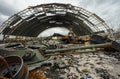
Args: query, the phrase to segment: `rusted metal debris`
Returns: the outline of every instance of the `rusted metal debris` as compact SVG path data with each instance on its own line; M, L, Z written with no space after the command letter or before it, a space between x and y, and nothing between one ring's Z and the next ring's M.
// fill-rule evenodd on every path
M0 75L1 79L27 79L28 75L28 70L26 65L24 65L22 58L21 58L17 56L8 56L10 57L7 57L3 58L5 57L0 57Z
M39 70L41 69L33 69L35 70L31 70L29 74L28 79L46 79L46 78L45 74L41 71Z
M4 57L0 57L0 79L44 79L48 78L53 79L65 79L63 78L70 79L93 79L93 76L89 71L93 69L97 71L92 73L96 74L97 72L100 77L106 79L108 79L112 76L105 69L99 68L100 67L99 65L107 63L108 59L100 56L94 52L98 52L104 49L113 49L113 48L119 51L119 43L111 39L112 38L113 38L111 29L107 25L104 21L95 14L81 8L67 4L62 4L55 3L51 4L43 4L41 5L28 8L16 14L11 17L5 22L3 24L1 27L0 32L4 34L4 40L3 38L4 45L0 45L0 55ZM58 26L58 25L69 29L71 31L67 34L69 35L65 35L57 34L49 37L43 38L37 38L37 37L42 31L54 26L54 27ZM34 66L34 64L37 64L37 69L36 66L32 70L28 69L29 67ZM9 35L17 35L16 38L9 38ZM120 58L119 53L113 54L117 57L114 58ZM92 53L92 55L82 55L85 53ZM75 54L80 54L80 56L75 56ZM25 39L24 40L24 36L31 36L29 37L25 37ZM28 14L27 16L23 16L24 14ZM77 74L73 73L76 70ZM90 57L93 61L89 60ZM72 46L68 45L70 44L74 45ZM63 59L65 61L59 61ZM84 63L84 60L86 60L86 63ZM105 63L100 61L104 61L105 59ZM45 61L49 61L46 64ZM83 68L80 69L81 65ZM53 39L54 37L58 39ZM54 58L51 60L52 56ZM27 66L24 64L26 62ZM87 57L88 58L84 58L82 57ZM98 68L95 68L96 65ZM28 12L30 12L30 16L29 14ZM90 66L90 70L88 66ZM42 25L39 27L37 26ZM97 79L97 77L94 77L95 78Z

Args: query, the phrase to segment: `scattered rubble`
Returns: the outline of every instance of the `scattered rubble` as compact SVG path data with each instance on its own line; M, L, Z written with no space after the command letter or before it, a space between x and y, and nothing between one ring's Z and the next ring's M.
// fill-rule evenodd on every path
M14 55L19 56L21 61L16 60L14 58L8 61L15 61L6 63L7 67L8 68L5 68L2 64L2 67L0 67L0 76L1 78L1 73L4 69L4 73L2 73L2 77L7 77L11 79L12 79L14 78L12 78L14 74L10 71L10 69L14 71L14 69L16 70L15 74L20 74L16 72L25 68L27 72L21 71L19 71L24 73L20 73L21 77L15 77L14 79L22 79L26 79L28 75L29 75L29 79L120 79L120 52L111 52L112 48L113 49L119 51L120 51L120 40L114 40L114 37L112 31L113 31L99 16L80 7L72 6L71 4L52 3L48 4L43 4L35 6L30 7L12 16L1 25L1 27L0 31L3 35L3 41L0 41L3 45L0 44L0 55L4 57L10 56ZM54 27L64 27L68 29L69 30L68 35L64 35L58 34L56 33L51 36L38 38L37 36L45 30L49 29ZM22 69L18 69L18 65L23 65ZM106 51L104 55L103 49L111 50L110 51ZM26 65L23 64L26 63L29 69L29 71L27 70ZM8 69L7 74L5 70ZM10 64L14 63L14 65ZM29 74L28 73L30 70Z
M95 68L96 72L101 78L106 79L110 79L110 75L107 71L107 70L100 68L96 68L96 70Z
M120 60L120 52L116 51L114 52L108 51L110 52L105 52L106 55L112 56L116 58L116 60L117 58L119 62Z
M120 69L119 65L120 65L119 61L113 57L108 56L103 53L104 52L101 52L97 53L92 53L84 54L74 55L54 56L49 59L50 60L45 61L44 64L40 64L40 65L39 69L43 72L45 73L46 77L46 79L119 79L120 77L119 75L120 71L120 70L117 70L117 71L118 72L113 72L117 69ZM116 62L118 66L117 67L115 63ZM116 68L114 67L116 66ZM45 63L46 62L46 65Z

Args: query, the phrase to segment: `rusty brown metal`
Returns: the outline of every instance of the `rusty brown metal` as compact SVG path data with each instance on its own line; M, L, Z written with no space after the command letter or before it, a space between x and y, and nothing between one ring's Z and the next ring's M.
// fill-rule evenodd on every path
M30 71L28 79L46 79L45 74L41 71L39 69L35 69Z
M21 58L17 56L10 56L3 58L2 56L0 59L0 73L1 79L27 79L28 75L28 71L27 67L23 64L23 62L22 58Z
M9 66L5 58L1 56L0 57L0 61L1 59L4 63L4 64L8 71L8 73L12 79L13 79L13 74L9 67ZM2 64L3 66L3 63Z
M0 76L0 79L10 79L2 76Z

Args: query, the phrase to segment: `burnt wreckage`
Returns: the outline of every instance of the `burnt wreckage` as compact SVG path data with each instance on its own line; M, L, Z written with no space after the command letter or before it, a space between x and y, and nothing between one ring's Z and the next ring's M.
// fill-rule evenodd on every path
M56 76L56 69L62 69L73 67L74 66L71 66L72 60L75 61L73 54L85 53L96 52L100 51L104 49L109 50L113 49L119 51L119 48L112 44L118 43L114 41L112 30L105 22L105 21L95 14L88 11L80 7L78 7L68 4L52 3L50 4L43 4L35 6L32 6L18 13L17 13L12 16L1 25L0 30L4 37L3 38L2 44L0 46L0 62L3 64L0 64L0 78L5 79L43 79L47 78L54 79L61 79L60 74L60 70L58 74ZM62 27L67 28L71 32L67 35L55 34L55 35L48 37L39 37L37 36L45 30L54 27ZM79 68L75 67L76 69L79 73L84 72L84 76L83 78L81 77L81 79L93 79L88 73L87 69L79 70ZM56 62L57 60L56 56L61 59L65 57L69 58L64 61L68 60L68 64L67 65ZM102 70L95 69L97 70L96 74L99 71L104 71L106 76L102 75L103 79L109 79L110 74L105 72L107 72L106 70L100 69ZM81 75L77 76L74 75L75 78L71 77L70 79L76 79L80 78L80 76ZM17 36L14 38L10 38L10 36ZM51 68L49 69L51 70L45 68L46 66ZM55 41L57 41L57 43L59 39L59 41L56 45ZM54 40L53 37L54 37L58 38ZM54 41L54 44L53 42L51 43L50 41ZM55 62L51 61L54 60ZM66 42L67 39L67 44ZM80 59L79 57L78 60ZM67 78L62 78L65 79Z

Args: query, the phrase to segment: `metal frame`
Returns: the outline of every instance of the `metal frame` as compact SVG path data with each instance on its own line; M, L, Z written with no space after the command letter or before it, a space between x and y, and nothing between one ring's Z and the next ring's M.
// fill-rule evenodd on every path
M96 32L104 31L106 33L110 34L112 33L110 28L105 22L105 21L95 14L88 11L80 7L73 6L69 4L62 4L56 3L53 3L49 4L42 4L37 6L33 6L26 9L12 16L1 25L0 29L0 33L2 33L6 35L10 35L27 36L36 37L44 30L53 27L60 26L65 27L69 29L69 28L73 28L73 31L78 35L83 35L90 34Z

